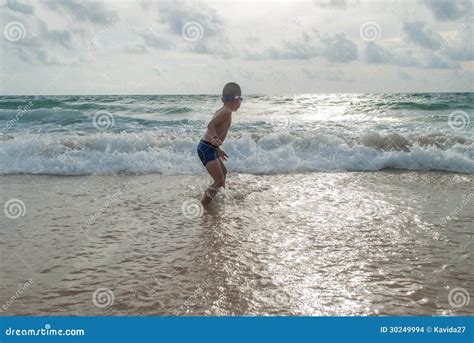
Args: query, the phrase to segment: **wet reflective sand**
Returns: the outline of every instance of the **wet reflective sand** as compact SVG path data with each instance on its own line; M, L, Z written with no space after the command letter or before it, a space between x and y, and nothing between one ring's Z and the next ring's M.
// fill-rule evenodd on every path
M205 175L80 176L68 177L20 175L2 176L0 190L2 204L9 199L21 199L25 205L24 217L12 219L2 214L0 238L0 302L1 315L473 315L473 299L468 303L453 297L452 291L461 287L474 297L473 280L474 176L448 173L383 171L367 173L320 173L277 175L230 174L227 188L211 207L202 211L196 204L207 184Z

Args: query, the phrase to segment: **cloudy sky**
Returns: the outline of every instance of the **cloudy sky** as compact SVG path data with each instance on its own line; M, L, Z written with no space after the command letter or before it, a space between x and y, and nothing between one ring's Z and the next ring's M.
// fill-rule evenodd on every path
M159 94L218 93L224 83L231 80L240 83L245 93L378 92L473 91L474 77L473 6L471 1L442 0L382 1L342 0L286 1L114 1L46 0L40 1L0 0L0 17L2 29L0 59L1 65L0 94Z

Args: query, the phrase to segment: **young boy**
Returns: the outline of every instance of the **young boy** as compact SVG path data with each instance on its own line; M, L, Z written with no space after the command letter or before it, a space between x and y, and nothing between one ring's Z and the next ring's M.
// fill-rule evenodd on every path
M225 139L231 124L231 117L232 113L238 110L241 104L242 99L240 86L233 82L226 84L223 90L221 99L224 105L216 111L212 119L207 126L207 130L203 138L198 145L197 152L200 159L215 182L207 189L201 201L204 206L210 203L220 187L225 187L225 182L227 171L223 162L227 160L228 156L220 147Z

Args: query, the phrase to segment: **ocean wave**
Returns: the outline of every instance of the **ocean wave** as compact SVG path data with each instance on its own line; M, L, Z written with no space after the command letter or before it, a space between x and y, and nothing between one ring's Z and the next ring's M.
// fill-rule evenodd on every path
M409 170L432 170L465 173L474 173L474 142L462 138L441 134L435 135L406 137L396 133L386 135L374 133L348 139L331 134L307 132L303 134L273 133L263 136L247 134L234 134L227 139L223 147L230 157L226 164L230 171L255 174L272 174L329 171L374 171L390 168ZM13 174L18 173L68 175L131 173L163 173L176 174L203 173L204 169L196 154L196 147L199 137L181 134L167 135L153 131L146 131L139 133L118 133L102 132L86 135L42 134L28 134L13 136L0 135L0 174Z
M15 110L6 110L4 109L0 110L0 121L11 121L11 120L29 123L29 122L46 123L53 123L63 125L73 124L78 122L82 122L91 118L80 111L57 108L47 109L39 108L41 109Z
M93 128L94 114L87 114L81 111L73 109L53 108L41 108L23 111L19 110L10 110L0 109L0 121L7 122L0 125L0 129L3 127L15 126L17 124L52 124L64 126L80 123L89 124L90 128ZM97 111L96 115L106 114L110 115L114 122L118 126L123 124L122 129L127 129L127 124L134 123L145 127L191 125L197 122L189 119L162 120L146 119L137 117L127 116L121 116L105 111Z

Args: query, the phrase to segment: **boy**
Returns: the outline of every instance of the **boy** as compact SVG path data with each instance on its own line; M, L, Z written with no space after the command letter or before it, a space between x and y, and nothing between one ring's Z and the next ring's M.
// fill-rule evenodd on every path
M217 193L220 187L225 187L225 182L227 171L223 162L227 160L228 156L220 147L225 139L231 124L231 117L232 113L238 110L241 104L241 89L239 85L233 82L226 84L223 90L221 99L223 103L223 107L216 111L212 119L207 126L207 130L203 138L198 145L197 149L198 155L203 164L215 182L207 189L201 201L203 205L209 204Z

